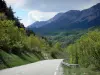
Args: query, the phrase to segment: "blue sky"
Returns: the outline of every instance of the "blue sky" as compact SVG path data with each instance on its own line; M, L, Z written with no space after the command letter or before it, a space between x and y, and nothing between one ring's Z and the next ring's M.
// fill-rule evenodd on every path
M25 26L26 27L32 23L36 21L43 21L47 20L51 18L55 15L60 12L66 12L70 10L82 10L90 7L100 2L100 0L4 0L6 1L8 6L11 5L13 9L13 10L15 13L16 11L15 16L17 16L21 19L22 19L21 21Z

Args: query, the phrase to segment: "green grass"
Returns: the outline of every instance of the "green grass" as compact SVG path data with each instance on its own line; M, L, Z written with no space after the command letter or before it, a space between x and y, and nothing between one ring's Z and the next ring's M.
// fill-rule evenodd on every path
M23 59L29 62L34 62L39 61L39 58L35 55L33 53L29 53L25 54L24 53L21 55L22 59Z
M66 66L62 66L64 67L64 75L100 75L100 71L95 71L90 68L71 68Z
M25 53L24 55L24 53L18 56L19 55L11 54L7 53L1 50L0 51L0 69L10 68L16 66L18 66L26 64L35 62L40 60L40 55L39 58L36 54L30 53Z

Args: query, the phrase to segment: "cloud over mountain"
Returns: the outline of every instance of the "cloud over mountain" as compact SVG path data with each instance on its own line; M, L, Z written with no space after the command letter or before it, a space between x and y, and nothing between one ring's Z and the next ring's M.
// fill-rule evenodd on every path
M25 4L22 6L28 9L37 10L43 11L46 12L59 12L66 11L71 9L75 9L73 10L77 9L81 9L81 10L92 6L97 3L100 2L100 0L29 0L31 1L27 0L24 0Z

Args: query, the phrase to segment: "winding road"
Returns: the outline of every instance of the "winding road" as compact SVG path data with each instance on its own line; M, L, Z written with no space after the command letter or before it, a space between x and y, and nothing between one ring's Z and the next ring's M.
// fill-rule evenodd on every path
M62 63L63 59L57 59L53 60L45 60L34 63L21 66L7 69L1 70L0 71L0 75L63 75L63 70L61 66L61 61Z

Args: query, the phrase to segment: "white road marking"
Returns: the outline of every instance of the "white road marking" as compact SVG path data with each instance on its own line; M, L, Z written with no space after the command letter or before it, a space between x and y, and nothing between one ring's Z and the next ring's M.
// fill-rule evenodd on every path
M59 67L58 65L56 69L58 72Z
M54 75L58 74L56 73L55 71Z
M58 71L58 68L55 69Z

